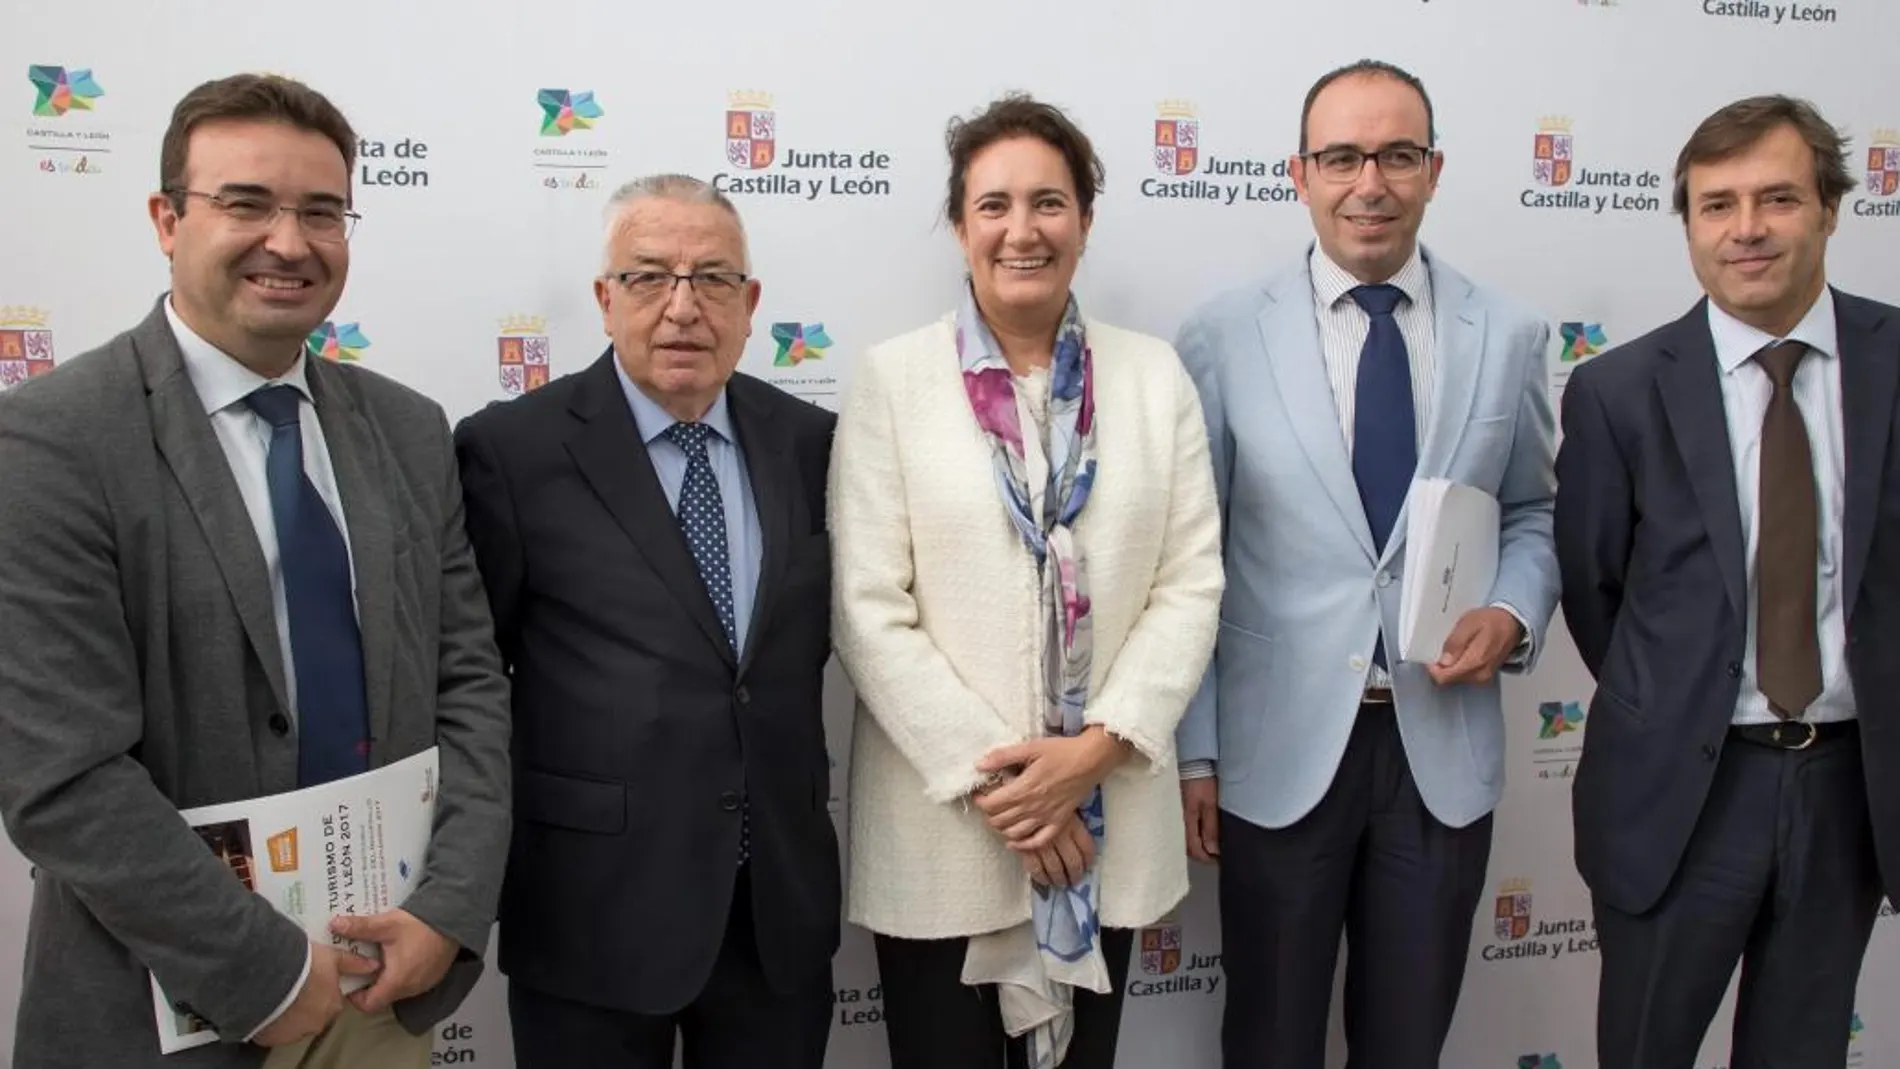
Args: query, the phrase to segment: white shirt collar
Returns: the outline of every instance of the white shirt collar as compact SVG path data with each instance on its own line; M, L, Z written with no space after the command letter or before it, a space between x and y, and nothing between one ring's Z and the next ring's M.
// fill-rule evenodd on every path
M1332 308L1354 288L1364 283L1333 261L1316 242L1312 245L1309 263L1315 294L1324 307ZM1430 278L1424 260L1421 245L1415 244L1413 251L1399 271L1386 282L1399 288L1413 306L1420 306L1430 298Z
M1739 320L1723 310L1712 299L1707 302L1708 320L1719 366L1726 373L1732 373L1766 346L1789 340L1802 342L1818 355L1837 356L1836 310L1831 289L1825 289L1792 331L1783 338L1778 338Z
M183 322L168 296L164 305L165 313L182 353L186 372L207 413L213 414L241 401L252 392L268 385L281 384L294 386L307 400L313 400L308 386L304 352L300 350L297 360L286 373L273 380L259 375L203 338Z

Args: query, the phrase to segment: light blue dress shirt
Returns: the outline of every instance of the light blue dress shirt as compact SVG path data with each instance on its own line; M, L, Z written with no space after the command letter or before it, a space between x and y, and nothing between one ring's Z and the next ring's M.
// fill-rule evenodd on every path
M718 486L725 515L736 633L741 655L746 647L758 580L762 570L762 533L745 463L731 421L727 393L723 389L701 421L714 432L707 439L708 458ZM636 425L671 508L676 515L689 458L679 446L662 436L677 420L634 384L616 358L615 367Z

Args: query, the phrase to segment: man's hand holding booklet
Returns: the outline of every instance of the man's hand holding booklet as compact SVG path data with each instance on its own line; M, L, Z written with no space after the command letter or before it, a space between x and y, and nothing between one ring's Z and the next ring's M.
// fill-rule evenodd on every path
M367 918L400 907L422 876L432 828L439 777L438 751L433 748L400 761L356 776L277 795L195 808L179 813L240 881L301 927L312 942L380 961L381 945L371 938L348 938L333 931L334 918ZM220 1037L201 1020L178 1010L153 978L152 986L161 1050L171 1053L218 1041ZM370 986L374 976L343 974L340 981L344 995Z
M1481 490L1442 479L1420 479L1413 485L1409 499L1400 630L1400 657L1403 661L1430 664L1437 661L1458 622L1469 612L1486 606L1497 576L1501 514L1498 500Z

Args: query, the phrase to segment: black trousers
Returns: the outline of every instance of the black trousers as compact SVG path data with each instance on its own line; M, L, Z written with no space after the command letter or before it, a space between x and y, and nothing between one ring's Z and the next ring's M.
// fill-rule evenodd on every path
M683 1040L684 1069L822 1069L831 1026L829 972L819 977L812 988L786 996L766 983L758 956L749 879L742 873L735 894L724 941L708 984L694 1001L675 1014L647 1015L592 1006L545 994L510 982L509 1005L517 1069L672 1069L676 1035Z
M1597 1029L1601 1069L1690 1069L1739 962L1741 973L1730 1061L1731 1069L1839 1069L1847 1055L1858 977L1881 897L1858 735L1851 733L1803 751L1774 750L1732 738L1724 747L1707 800L1674 880L1653 910L1637 916L1595 905L1602 957Z
M1351 1069L1436 1069L1462 985L1474 917L1482 894L1493 834L1490 815L1462 829L1444 826L1426 809L1412 776L1391 705L1363 705L1330 790L1310 814L1287 828L1272 831L1221 811L1220 909L1228 992L1221 1030L1224 1069L1323 1069L1331 998L1342 930L1348 945L1343 1011Z
M959 980L969 940L955 939L918 941L876 935L875 945L884 997L884 1017L892 1069L1024 1069L1027 1063L1023 1041L1009 1039L1004 1031L997 993L993 985L969 986ZM1104 929L1103 949L1112 983L1110 993L1074 992L1074 1033L1062 1069L1113 1069L1134 932L1127 929Z

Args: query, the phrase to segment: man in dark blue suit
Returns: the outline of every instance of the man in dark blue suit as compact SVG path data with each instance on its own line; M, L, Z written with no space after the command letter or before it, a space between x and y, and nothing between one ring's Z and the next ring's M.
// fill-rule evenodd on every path
M829 656L830 554L824 496L835 416L737 370L761 295L736 206L703 180L659 174L627 183L610 198L602 266L593 288L611 344L591 365L468 417L455 432L470 533L512 686L515 823L501 898L498 965L506 976L516 1069L821 1069L830 1033L831 963L841 931L841 877L822 715L823 672Z
M1900 628L1900 448L1893 435L1900 366L1900 310L1830 288L1823 260L1843 196L1853 188L1841 136L1806 103L1778 96L1736 101L1703 121L1678 157L1674 198L1705 297L1686 316L1579 368L1564 395L1556 520L1565 620L1598 686L1574 793L1577 864L1593 895L1602 955L1598 1034L1603 1069L1689 1069L1739 960L1742 972L1731 1063L1741 1069L1833 1069L1844 1062L1858 974L1881 896L1900 885L1900 783L1866 770L1900 761L1900 664L1889 637Z

